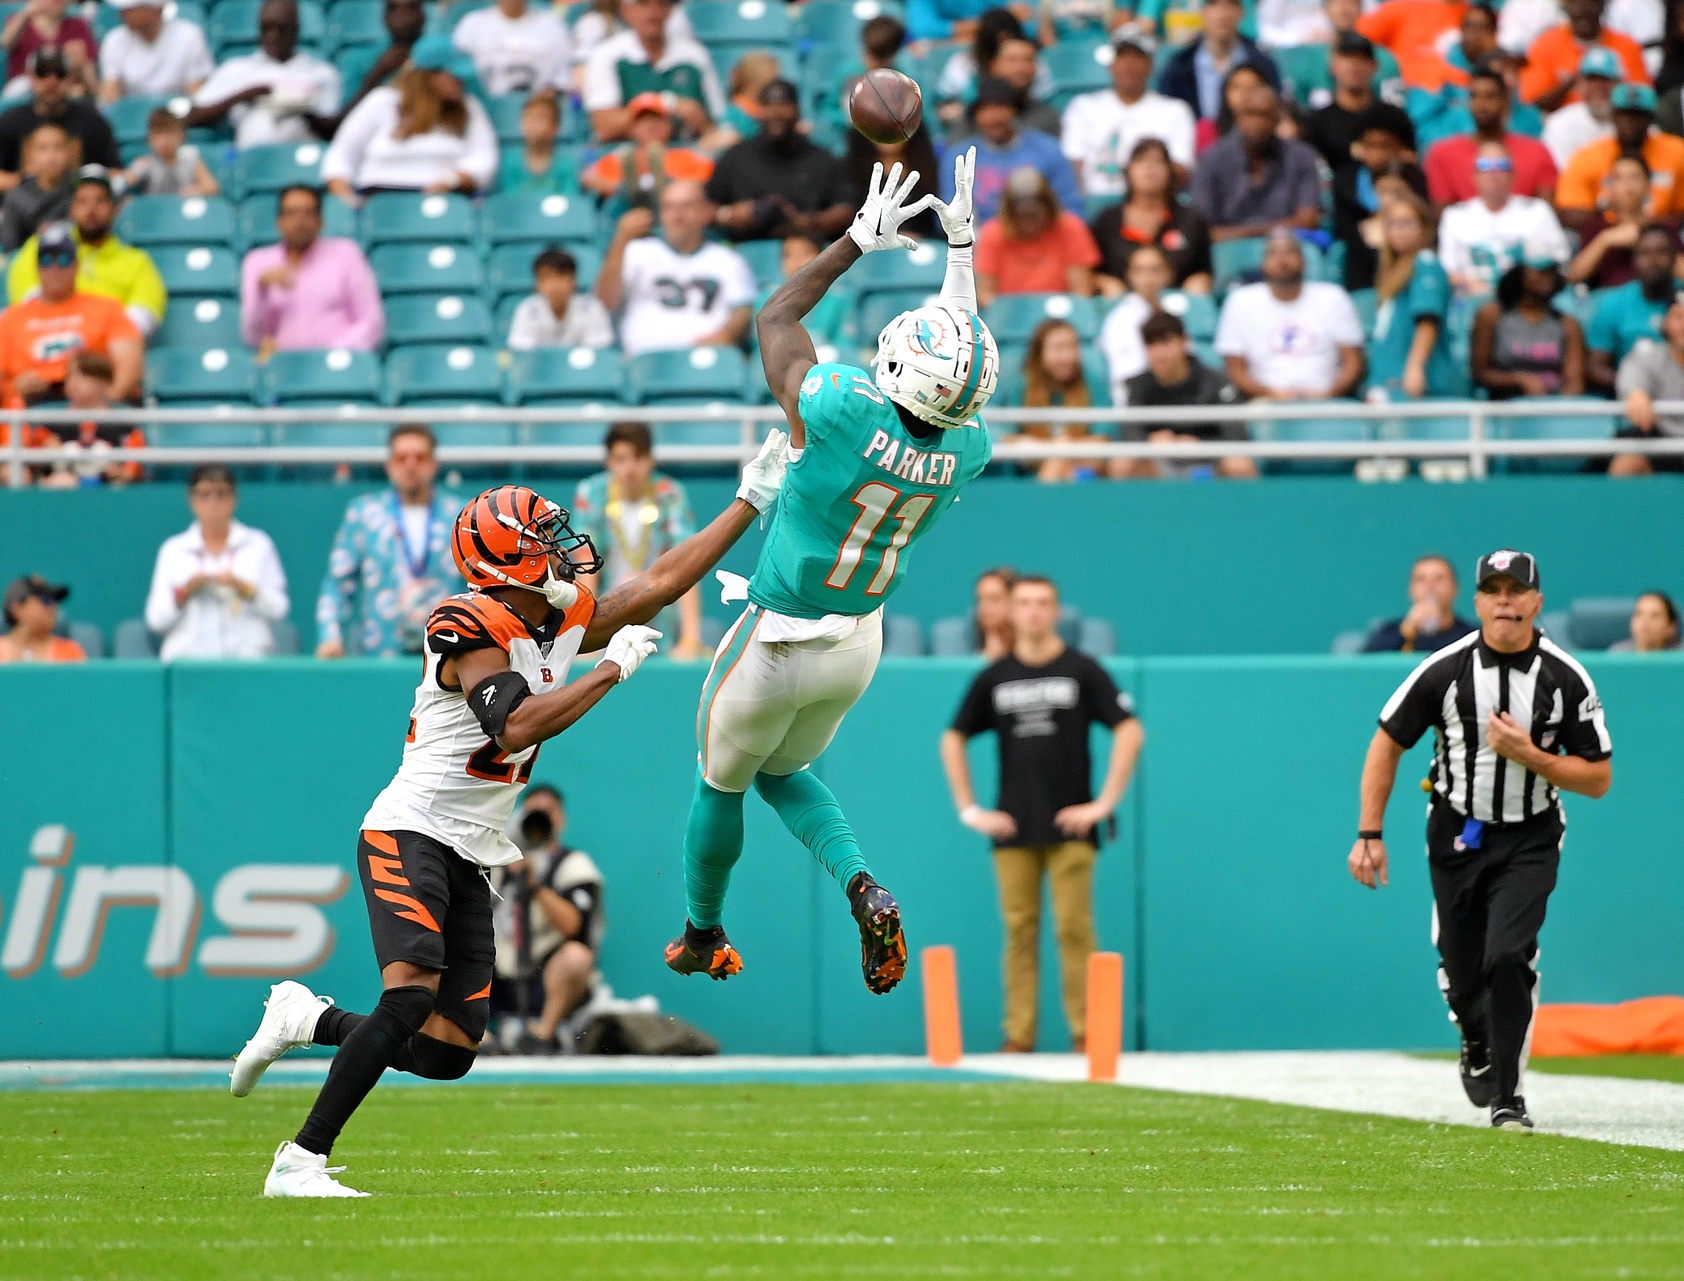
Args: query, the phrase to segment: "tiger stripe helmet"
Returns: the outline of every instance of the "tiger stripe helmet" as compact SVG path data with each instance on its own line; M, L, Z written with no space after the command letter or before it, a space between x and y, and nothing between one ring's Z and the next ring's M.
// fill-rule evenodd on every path
M969 425L996 391L1001 360L994 338L985 323L974 313L943 299L897 315L880 335L873 373L877 387L890 399L920 419L947 429Z
M597 574L604 563L588 536L570 529L570 512L524 486L506 485L484 491L465 506L455 522L452 538L453 557L466 582L474 587L515 586L543 592L552 579L551 553L560 553L560 580L570 584L578 574Z

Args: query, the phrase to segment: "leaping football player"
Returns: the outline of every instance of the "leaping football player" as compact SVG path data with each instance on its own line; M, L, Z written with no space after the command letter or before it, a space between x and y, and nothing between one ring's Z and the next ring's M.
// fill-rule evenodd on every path
M875 167L868 195L849 231L774 292L757 319L767 384L788 418L790 442L786 482L748 590L748 606L719 645L703 690L698 715L699 771L684 841L687 926L664 950L668 966L681 974L705 973L718 980L740 972L744 963L720 924L729 877L742 852L744 794L751 785L844 889L860 931L865 984L872 993L888 993L904 975L907 953L898 904L872 877L854 833L832 793L810 770L872 678L880 655L883 606L904 578L912 549L991 459L990 435L977 416L996 388L1000 358L993 338L979 317L973 275L973 149L955 160L955 197L950 205L929 196L907 206L918 175ZM899 315L882 331L871 371L840 363L817 363L814 342L799 322L862 254L914 246L899 227L929 205L937 209L950 244L940 299Z
M268 1065L292 1048L315 1044L339 1047L315 1104L296 1139L280 1144L264 1186L265 1196L351 1197L368 1195L340 1184L325 1162L343 1127L388 1066L433 1080L459 1079L471 1069L488 1021L494 954L491 893L486 868L516 863L520 853L503 833L543 742L565 731L654 652L660 633L641 625L689 591L775 499L785 468L785 433L776 430L745 470L736 501L706 528L657 559L648 570L597 600L575 578L599 571L602 563L588 537L570 529L568 512L525 487L505 486L483 492L456 518L453 555L471 590L443 601L427 621L423 676L415 696L400 769L364 818L356 856L383 985L380 1001L367 1016L341 1009L291 980L274 986L258 1031L236 1058L231 1089L236 1096L248 1095ZM567 685L568 668L578 653L605 649L594 671Z

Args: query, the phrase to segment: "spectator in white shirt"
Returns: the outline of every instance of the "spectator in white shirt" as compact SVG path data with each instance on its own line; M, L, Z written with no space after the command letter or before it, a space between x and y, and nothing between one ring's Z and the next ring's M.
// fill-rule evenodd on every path
M322 176L330 192L353 205L360 202L359 192L394 189L437 193L455 191L473 193L493 186L500 158L495 130L484 106L469 88L478 84L471 61L444 36L429 36L415 44L410 66L393 85L373 89L346 117L322 161Z
M727 104L707 48L690 38L672 38L665 28L674 6L671 0L621 0L620 15L628 29L601 40L587 60L581 93L583 105L590 114L593 134L598 143L625 139L630 120L629 102L640 93L653 91L665 94L684 140L703 136L724 116Z
M471 57L487 92L491 95L567 91L571 57L569 36L556 10L547 5L534 9L527 0L497 0L497 4L469 12L457 25L452 37L455 45Z
M1194 159L1196 120L1186 103L1149 90L1155 45L1150 36L1130 24L1118 29L1113 38L1112 89L1086 93L1073 98L1064 110L1061 147L1075 168L1084 194L1120 196L1124 191L1123 169L1137 142L1151 136L1163 141L1183 180Z
M108 104L124 96L170 96L195 93L216 68L202 28L182 18L165 19L161 0L110 0L121 15L121 24L108 32L101 41L99 53L100 98Z
M1263 263L1263 281L1232 290L1221 311L1215 342L1216 351L1224 358L1229 378L1247 399L1320 400L1349 396L1361 382L1365 366L1363 327L1349 295L1338 284L1304 281L1304 256L1296 234L1280 228L1269 235Z
M264 533L233 520L236 503L234 474L222 464L203 464L192 470L187 490L195 521L185 532L167 539L159 550L145 612L147 627L163 636L159 658L257 658L274 652L272 623L285 619L290 609L285 575L272 540Z
M742 256L725 245L706 240L714 213L700 182L670 181L660 196L661 236L652 236L653 216L647 208L631 209L621 218L597 281L597 295L610 310L620 313L621 346L628 355L709 345L740 346L747 334L757 290L752 270Z
M1129 259L1126 271L1129 291L1108 311L1098 342L1106 360L1114 403L1126 403L1125 383L1147 368L1147 355L1141 332L1143 324L1162 307L1161 296L1173 284L1173 274L1167 253L1154 243L1138 246Z
M552 246L538 253L533 263L534 293L519 304L512 317L506 347L515 352L550 346L599 348L614 345L614 333L610 316L601 301L594 294L577 292L577 263L572 254Z
M1544 124L1541 140L1549 151L1559 171L1564 171L1573 154L1584 146L1614 132L1612 98L1613 89L1625 78L1623 66L1612 50L1600 45L1594 45L1586 49L1581 62L1578 86L1579 100L1560 107L1549 115Z
M1504 144L1487 140L1476 150L1474 182L1477 196L1446 208L1441 218L1438 237L1440 260L1459 298L1482 298L1492 293L1502 272L1519 261L1522 246L1531 241L1549 250L1559 262L1570 258L1566 237L1551 206L1538 198L1513 196L1513 163Z
M1256 6L1257 42L1268 50L1316 44L1329 40L1332 31L1320 0L1259 0Z
M584 69L590 55L604 39L626 29L620 17L620 0L592 0L591 6L573 23L570 33L574 89L582 92ZM668 42L694 40L694 32L688 16L681 5L674 5L667 19L664 32Z
M294 0L265 0L259 11L258 51L220 64L193 96L193 107L185 120L189 127L218 125L225 118L233 119L236 145L241 148L306 141L331 135L341 96L340 74L331 64L297 51L299 16Z

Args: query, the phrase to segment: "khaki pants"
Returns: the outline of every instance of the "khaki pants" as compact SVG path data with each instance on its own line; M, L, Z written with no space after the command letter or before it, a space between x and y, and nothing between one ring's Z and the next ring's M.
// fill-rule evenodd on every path
M1012 1044L1030 1049L1036 1042L1039 933L1043 874L1049 878L1062 977L1062 993L1071 1034L1078 1041L1085 1036L1087 957L1096 949L1090 888L1097 847L1085 841L1071 841L1052 846L996 848L994 855L1006 933L1004 965L1005 991L1005 1035Z

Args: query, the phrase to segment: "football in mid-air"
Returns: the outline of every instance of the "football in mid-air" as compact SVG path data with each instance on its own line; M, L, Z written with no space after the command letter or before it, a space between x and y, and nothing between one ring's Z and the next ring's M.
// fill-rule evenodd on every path
M867 72L855 83L847 103L849 118L854 128L870 140L881 145L905 144L917 131L921 123L922 101L920 88L911 78L891 68L879 68Z

